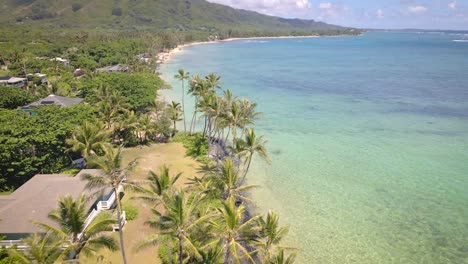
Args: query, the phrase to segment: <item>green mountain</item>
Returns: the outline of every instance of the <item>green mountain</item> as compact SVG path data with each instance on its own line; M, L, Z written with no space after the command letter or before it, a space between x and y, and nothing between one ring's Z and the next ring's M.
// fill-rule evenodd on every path
M310 32L325 31L346 32L350 29L311 20L293 19L287 19L265 15L250 11L235 9L230 7L201 0L0 0L0 23L13 25L20 23L39 27L82 28L93 29L97 28L110 29L174 30L183 31L218 32L223 31L262 32L288 32L296 34Z

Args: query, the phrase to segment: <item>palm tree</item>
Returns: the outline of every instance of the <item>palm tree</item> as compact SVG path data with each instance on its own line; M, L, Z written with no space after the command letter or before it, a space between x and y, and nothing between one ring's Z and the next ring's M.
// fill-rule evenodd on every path
M190 77L190 73L185 71L184 69L179 69L177 74L173 77L181 81L182 87L182 110L184 122L184 132L186 132L186 127L185 108L185 104L184 99L185 91L184 84L186 79L187 81Z
M191 232L208 219L211 216L200 211L200 206L203 200L202 196L193 193L187 196L185 195L183 191L178 191L174 193L165 193L163 196L164 214L155 209L151 209L156 218L146 222L146 224L155 229L160 230L158 234L148 236L146 240L142 242L138 247L141 248L157 244L164 236L176 240L178 245L178 256L179 264L184 263L184 255L188 258L192 256L199 259L202 257L197 246L191 235Z
M155 205L161 201L163 194L170 190L172 190L175 186L175 184L180 177L182 173L179 173L172 177L170 175L169 168L164 164L160 169L159 175L152 171L149 172L147 179L149 182L149 189L142 188L138 186L134 186L134 190L143 194L134 198L140 199L151 202Z
M118 91L107 86L102 86L97 90L96 95L97 105L99 110L99 114L107 125L107 129L111 129L112 124L115 122L121 112L125 111L129 106L126 102L125 99Z
M66 143L72 147L68 150L75 151L79 151L85 159L89 159L89 158L97 155L97 152L102 151L104 145L106 145L109 139L110 134L104 129L104 124L97 122L91 122L85 121L81 126L77 127L72 137L66 140Z
M233 143L234 146L236 140L237 134L237 128L244 128L243 112L240 103L236 101L234 101L231 105L231 107L228 112L227 115L227 121L232 131Z
M220 88L219 85L221 77L216 75L217 74L211 73L210 74L205 77L205 78L208 83L211 90L214 90L216 88Z
M35 233L21 241L26 245L25 250L20 251L14 248L8 249L8 255L15 259L15 263L22 264L34 264L38 263L45 264L51 264L55 263L62 255L62 241L56 238L51 233L47 233L44 235L40 235Z
M223 200L226 200L232 197L237 200L250 201L250 199L244 196L243 193L244 192L259 186L254 185L241 185L239 179L239 175L237 171L234 167L233 159L227 157L222 164L219 172L212 173L208 173L207 177L205 177L205 180L211 181L213 185L220 193Z
M168 108L170 112L169 118L172 122L173 120L173 135L175 135L176 131L176 122L183 120L180 118L181 108L180 103L176 103L175 101L172 101L172 103L168 105Z
M96 157L90 160L89 164L94 167L100 169L104 172L104 176L98 176L87 174L83 175L82 179L87 181L86 188L91 189L99 188L101 191L108 187L111 187L116 198L117 210L117 220L119 227L119 231L120 245L124 264L127 263L124 245L124 240L122 226L123 228L122 217L122 208L119 193L119 189L120 187L126 179L126 174L129 169L133 167L136 163L135 161L131 162L126 168L122 168L122 155L123 147L121 146L115 149L109 145L104 146L104 155Z
M195 123L197 110L198 109L199 101L200 97L208 91L209 87L208 88L208 83L204 80L201 79L199 75L195 75L197 76L193 77L191 82L190 83L190 87L188 93L195 97L195 104L194 111L191 123L190 124L190 133L192 133L192 128L194 131L196 123L196 121Z
M289 256L285 256L284 249L281 249L278 253L278 254L270 258L266 263L271 264L293 264L295 260L296 254L290 254Z
M149 138L150 138L156 134L156 125L148 114L141 114L139 118L138 119L138 123L137 127L138 131L138 136L140 139L140 143L146 143L148 139Z
M279 227L279 218L277 214L273 211L269 211L267 215L266 219L260 217L258 222L261 229L260 234L262 241L257 243L258 248L259 247L264 259L267 260L271 259L271 254L274 246L278 246L278 245L288 232L288 227Z
M41 227L52 234L60 240L62 244L66 245L66 249L62 254L62 259L72 254L76 259L82 253L88 256L95 255L98 249L105 248L114 251L118 249L116 241L110 236L104 235L103 232L111 230L112 226L116 222L112 215L106 212L99 213L90 224L86 223L88 208L88 201L85 195L81 195L75 200L70 196L63 197L59 199L59 204L58 208L50 212L48 217L59 226L57 227L44 223L35 222Z
M258 137L256 135L253 128L248 128L245 136L245 140L241 141L241 145L243 145L245 149L245 153L247 166L244 170L244 174L241 182L244 182L251 164L254 154L257 154L262 158L268 162L270 161L269 158L265 145L268 141L263 140L263 135Z
M224 263L229 263L233 260L237 263L244 263L248 262L252 263L256 263L254 259L254 252L249 250L254 247L254 244L258 237L259 228L255 224L259 217L260 216L255 216L249 219L245 219L245 206L241 205L237 208L234 198L230 197L228 200L224 201L221 207L217 209L218 213L217 218L210 223L221 242L224 254Z

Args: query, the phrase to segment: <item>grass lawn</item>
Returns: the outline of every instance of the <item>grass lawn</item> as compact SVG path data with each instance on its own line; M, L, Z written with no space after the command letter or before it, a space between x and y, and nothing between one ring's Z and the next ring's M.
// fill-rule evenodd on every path
M185 149L181 143L170 143L166 144L156 144L139 148L131 148L124 150L123 160L123 164L127 164L136 158L138 163L137 165L129 175L127 180L145 180L150 170L157 172L159 171L159 167L165 164L169 166L171 174L183 173L178 182L178 187L184 187L188 180L197 175L197 170L200 165L198 162L185 155ZM123 205L127 204L131 204L139 209L138 217L134 220L128 221L124 228L125 247L127 256L128 263L160 263L157 253L157 247L150 248L136 252L135 248L140 241L144 239L145 235L154 231L144 224L146 220L153 217L149 209L151 205L139 200L130 199L135 195L127 192L122 201ZM103 251L102 254L106 259L101 263L111 263L115 264L122 263L120 251L115 252ZM96 259L88 259L82 255L80 263L97 263ZM118 231L113 234L118 242Z

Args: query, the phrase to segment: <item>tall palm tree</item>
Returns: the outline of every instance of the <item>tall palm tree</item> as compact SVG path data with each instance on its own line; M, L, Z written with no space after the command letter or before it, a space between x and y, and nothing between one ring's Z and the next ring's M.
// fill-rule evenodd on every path
M201 79L199 75L195 75L197 76L193 77L191 82L190 83L190 87L188 93L195 97L195 103L194 110L189 130L191 134L195 128L196 123L195 121L200 97L208 91L209 87L207 81Z
M184 132L186 132L186 126L185 109L185 101L184 103L185 90L184 83L185 85L185 80L188 80L190 77L190 73L185 71L184 69L179 69L177 74L173 77L181 81L182 91L182 110L184 122Z
M97 122L93 122L85 121L81 126L77 127L72 137L66 140L66 143L71 146L69 150L74 151L80 151L83 157L88 160L89 158L97 155L97 152L102 151L104 145L109 141L110 133L104 129L104 124Z
M245 140L242 140L241 143L244 146L247 166L244 170L244 174L241 182L244 182L251 164L254 154L258 154L260 157L268 162L270 162L270 161L265 145L268 141L263 140L263 135L258 137L256 135L254 129L250 128L249 127L245 136Z
M95 157L90 160L89 164L94 167L100 169L104 172L104 176L98 176L87 174L83 175L82 179L87 181L86 189L97 189L103 190L108 187L111 187L116 198L117 210L117 220L119 227L119 234L121 251L124 264L127 263L124 243L122 215L122 207L119 194L119 188L123 183L125 181L127 172L135 165L135 161L130 163L130 165L124 168L122 166L122 156L123 146L114 149L111 145L106 145L104 148L104 155Z
M221 77L215 74L215 73L211 73L205 77L205 79L208 83L211 90L214 90L216 88L220 88L219 85Z
M205 177L205 180L211 181L213 185L220 193L221 199L226 200L232 197L237 200L250 201L250 199L244 196L243 193L254 188L259 187L255 185L241 185L238 172L234 167L233 159L227 157L222 164L219 172L212 173L208 173L207 177Z
M267 260L271 259L272 251L274 246L278 246L281 240L285 237L288 232L288 227L279 227L279 218L277 214L273 211L269 211L265 219L263 217L258 219L260 220L258 222L261 229L260 232L261 241L257 243L258 248L259 247L264 259Z
M164 164L160 169L159 175L151 170L147 178L149 185L149 189L143 188L139 186L134 186L134 190L142 194L136 197L137 199L141 199L152 203L156 206L161 200L163 194L170 190L172 190L175 186L175 184L180 177L182 173L179 173L172 177L171 178L169 168Z
M240 102L234 101L231 105L231 107L228 112L227 115L227 120L232 131L233 143L234 146L237 136L237 128L243 129L244 127L244 117Z
M22 240L22 241L26 246L25 250L20 251L14 248L8 249L8 255L16 260L14 263L23 264L35 264L39 263L44 264L51 264L55 263L61 257L63 252L62 247L62 241L54 237L52 233L47 233L44 235L42 235L35 233L30 236Z
M181 108L180 103L175 103L177 102L173 101L168 106L168 107L170 113L169 118L172 122L173 120L173 135L175 135L176 131L176 122L183 120L180 118Z
M59 238L62 244L66 245L65 251L62 255L62 258L72 255L78 258L80 253L90 256L94 256L98 249L105 248L114 251L118 249L116 241L110 236L104 235L103 232L111 230L112 226L116 222L112 215L106 212L99 213L89 225L86 221L88 210L88 201L85 195L81 195L75 200L70 196L60 198L58 208L50 212L48 216L50 220L56 223L58 227L53 226L45 223L35 222L48 232Z
M222 245L224 256L224 263L230 263L233 261L238 264L247 262L256 263L254 259L254 252L249 250L255 246L255 242L258 238L259 227L255 224L259 217L260 216L255 216L249 219L245 219L245 206L241 205L237 208L234 198L230 197L228 200L224 201L221 207L217 209L218 213L217 218L210 222Z
M148 236L138 247L141 248L153 245L158 243L162 236L168 237L176 240L178 245L178 258L179 264L183 263L185 258L189 258L192 256L199 259L202 258L198 248L192 239L191 232L197 228L200 225L206 222L210 215L200 212L200 205L203 201L203 197L193 193L187 196L185 195L183 191L178 191L174 193L165 193L163 198L164 212L162 213L155 209L152 209L152 213L157 217L146 222L146 224L155 229L160 230L158 234Z

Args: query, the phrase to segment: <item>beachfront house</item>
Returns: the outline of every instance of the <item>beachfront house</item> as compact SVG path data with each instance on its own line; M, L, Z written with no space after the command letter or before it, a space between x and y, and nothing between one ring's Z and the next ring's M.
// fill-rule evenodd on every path
M26 86L27 84L27 78L6 76L4 77L0 77L0 86L15 86L21 88Z
M56 208L59 198L70 195L75 199L82 194L91 197L98 190L90 190L86 188L86 181L82 180L82 175L88 174L96 176L102 176L103 171L91 169L81 170L76 176L64 174L58 174L36 175L11 194L4 196L0 196L0 236L7 236L0 242L0 246L6 246L21 245L20 239L24 238L34 233L40 233L45 232L38 226L32 222L36 221L53 225L56 224L48 218L49 212ZM89 199L88 207L89 207L88 215L85 222L85 229L101 211L114 209L116 205L116 196L111 188L103 190L96 199ZM122 212L122 223L125 224L125 212ZM119 230L117 223L112 229ZM119 187L119 193L123 190L122 186Z
M121 64L116 64L118 65L114 65L101 68L96 69L96 72L111 73L116 73L127 72L129 71L129 67L125 65Z

